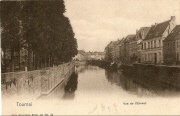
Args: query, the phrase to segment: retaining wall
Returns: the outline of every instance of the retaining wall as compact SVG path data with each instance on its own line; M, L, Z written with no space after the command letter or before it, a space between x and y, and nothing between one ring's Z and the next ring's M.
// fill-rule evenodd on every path
M180 67L172 66L158 65L142 64L133 64L133 66L123 65L121 67L123 71L126 75L134 76L136 78L146 78L156 81L160 81L164 83L169 84L178 88L180 88Z
M1 76L1 84L2 90L1 88L2 97L14 96L15 95L22 96L30 98L37 98L41 96L43 94L48 94L59 84L65 79L69 78L71 74L75 71L74 64L73 62L69 63L68 63L60 65L55 67L43 69L44 70L26 71L18 72L2 73Z

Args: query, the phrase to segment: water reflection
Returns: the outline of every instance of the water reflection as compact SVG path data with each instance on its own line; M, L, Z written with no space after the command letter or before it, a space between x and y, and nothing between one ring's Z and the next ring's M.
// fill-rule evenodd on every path
M82 65L80 66L76 66L76 72L79 73L84 73L86 71L96 71L100 69L100 68L96 66L86 65Z
M104 99L104 97L110 97L110 96L115 99L114 97L120 98L124 98L124 96L132 98L137 97L175 97L180 96L180 92L172 87L166 84L164 84L160 82L152 80L148 80L144 78L130 77L125 76L121 71L119 71L107 70L96 66L84 65L85 66L80 66L76 67L76 72L72 74L72 75L67 82L64 82L64 84L60 84L54 91L51 96L56 96L58 97L55 98L60 98L74 100L76 101L82 99L91 100L92 98L96 101L98 99ZM57 96L59 93L63 93L62 97Z
M65 92L63 98L66 99L73 99L75 96L75 91L77 90L78 80L78 73L74 72L71 76L69 80L64 88Z
M138 95L139 96L146 96L144 95L148 96L146 95L154 96L154 94L149 91L145 88L142 87L134 82L133 80L126 77L121 73L123 72L113 71L106 70L105 72L107 80L110 82L112 83L110 84L115 84L119 86L124 90L129 93Z
M177 90L173 87L166 84L162 83L161 82L148 79L146 79L142 77L137 78L135 77L125 77L122 72L118 71L112 71L106 70L105 72L107 80L111 82L111 84L115 84L119 86L129 93L138 95L139 96L175 96L180 95L179 90Z

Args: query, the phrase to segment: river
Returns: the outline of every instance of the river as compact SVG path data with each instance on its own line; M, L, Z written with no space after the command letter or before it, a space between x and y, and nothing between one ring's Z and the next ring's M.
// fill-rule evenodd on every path
M136 80L135 81L133 77L125 77L121 71L116 71L108 70L95 66L85 65L87 66L82 66L76 67L76 74L73 75L70 79L65 88L65 93L63 97L65 99L72 99L76 100L77 99L81 99L81 97L86 97L84 98L91 99L92 97L96 97L97 99L101 99L105 97L106 96L111 96L116 95L119 97L124 97L124 95L131 97L159 97L157 96L164 97L171 97L180 96L180 92L172 87L169 86L160 82L156 82L152 80L140 79L142 80Z
M83 65L76 67L76 71L70 78L65 87L55 91L53 94L53 96L59 99L61 104L67 104L59 107L64 110L59 111L59 114L83 114L87 115L92 114L100 114L98 115L107 114L130 114L128 115L137 114L147 114L149 111L149 114L161 114L162 111L166 114L171 113L163 108L172 107L180 101L180 94L179 90L174 89L174 88L160 82L156 82L152 80L148 80L144 79L136 80L132 77L125 77L121 71L116 71L108 70L95 66L87 65ZM62 97L57 97L58 93L63 93ZM161 107L163 111L155 108L155 107L159 108ZM145 109L141 112L140 109ZM167 103L169 103L168 105L167 107Z
M123 115L135 115L133 114L142 115L148 114L155 115L159 115L163 113L168 115L169 114L173 114L175 115L180 114L180 109L172 109L180 103L180 92L172 87L162 83L144 79L136 80L132 77L125 77L121 71L112 71L101 68L96 66L86 65L76 67L75 73L70 77L68 81L66 81L58 86L50 95L40 98L42 99L31 101L18 99L14 102L9 102L4 101L4 103L12 106L13 112L22 112L22 114L42 114L65 115L103 115L107 114L110 115L114 114ZM32 102L32 107L17 107L16 104L17 101L20 102ZM6 111L4 107L4 112L8 114L9 110Z

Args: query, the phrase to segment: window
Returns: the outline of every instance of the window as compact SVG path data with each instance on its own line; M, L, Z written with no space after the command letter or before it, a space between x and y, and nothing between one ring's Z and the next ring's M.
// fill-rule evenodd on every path
M159 52L159 59L161 63L161 52Z
M144 43L144 49L146 49L146 43Z
M150 42L148 42L148 48L150 48Z
M156 48L156 41L154 41L154 48Z
M151 41L151 48L153 48L153 41Z
M151 60L153 63L153 53L151 53Z
M161 40L159 40L159 47L161 47Z

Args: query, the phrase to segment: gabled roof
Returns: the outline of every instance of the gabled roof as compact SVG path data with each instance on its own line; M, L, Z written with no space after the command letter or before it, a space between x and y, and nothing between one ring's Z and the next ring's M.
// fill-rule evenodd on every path
M120 39L118 44L120 45L124 43L125 39L124 37L121 39Z
M146 40L158 37L162 36L162 35L165 31L169 24L171 20L169 20L164 22L163 22L156 25L153 25L150 30L145 39Z
M106 48L110 46L112 42L113 41L109 42L109 43L106 47Z
M114 41L111 41L106 47L105 49L113 46L114 45Z
M171 41L175 40L180 39L180 25L177 25L167 37L164 41Z
M120 40L116 40L118 41L114 41L114 45L118 45L120 42Z
M140 37L140 39L143 39L142 36L141 32L144 31L144 36L146 37L151 27L142 27L136 32L136 36ZM138 37L138 39L139 39L139 38Z
M133 34L131 35L126 36L125 41L127 42L132 40L135 39L135 35Z

